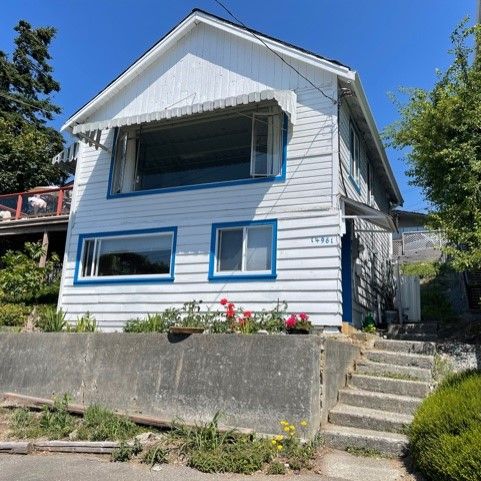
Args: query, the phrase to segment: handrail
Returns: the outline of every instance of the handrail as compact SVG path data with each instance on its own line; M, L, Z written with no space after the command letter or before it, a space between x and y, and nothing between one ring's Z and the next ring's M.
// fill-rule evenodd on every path
M8 193L9 194L0 194L0 199L14 196L19 195L31 194L33 195L42 194L60 191L61 190L65 191L66 190L72 190L73 186L71 185L69 186L55 187L43 189L41 190L32 189L27 191Z
M0 195L0 211L7 211L15 214L13 219L17 220L23 218L57 216L64 214L65 207L64 205L65 193L72 190L74 186L64 186L62 187L57 187L19 192L8 194L4 194ZM33 214L23 211L22 209L24 205L24 197L40 197L43 195L54 194L52 193L58 194L56 200L55 208L50 210L48 213L46 210L46 203L44 202L45 205L39 207L33 204L28 208L34 210ZM4 205L4 199L9 199L16 202L15 208ZM8 220L13 220L9 218Z

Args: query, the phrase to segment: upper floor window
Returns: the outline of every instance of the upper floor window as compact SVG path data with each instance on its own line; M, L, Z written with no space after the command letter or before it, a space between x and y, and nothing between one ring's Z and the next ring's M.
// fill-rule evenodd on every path
M79 241L79 251L78 264L75 276L75 282L111 282L139 280L146 281L173 280L173 275L175 248L176 228L175 228L90 234L82 234Z
M355 184L358 190L360 189L360 174L361 152L360 138L353 124L351 122L350 127L350 169L349 171L350 177Z
M262 177L266 178L279 176L282 172L283 154L283 138L282 134L284 115L278 107L266 107L253 110L247 110L214 115L204 118L178 121L164 125L123 128L119 130L114 151L114 162L111 194L162 189L174 189L205 184L214 184Z

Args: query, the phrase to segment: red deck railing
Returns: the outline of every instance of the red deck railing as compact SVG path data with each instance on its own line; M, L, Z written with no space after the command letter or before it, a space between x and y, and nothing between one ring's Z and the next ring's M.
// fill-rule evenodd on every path
M37 189L25 192L0 195L0 221L25 219L30 218L47 217L65 215L69 215L72 195L72 185L65 187L57 187L53 188Z

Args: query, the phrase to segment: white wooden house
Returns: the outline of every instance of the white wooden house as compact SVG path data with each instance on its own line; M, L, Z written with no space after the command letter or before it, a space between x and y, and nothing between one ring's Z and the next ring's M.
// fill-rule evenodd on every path
M377 132L358 74L347 66L196 9L67 121L63 128L84 140L79 152L59 304L72 320L89 310L104 330L122 329L123 322L196 299L215 309L223 296L251 310L271 309L279 301L286 301L291 312L308 312L314 324L337 330L343 320L358 323L367 312L379 313L382 273L389 255L392 225L390 209L403 201Z

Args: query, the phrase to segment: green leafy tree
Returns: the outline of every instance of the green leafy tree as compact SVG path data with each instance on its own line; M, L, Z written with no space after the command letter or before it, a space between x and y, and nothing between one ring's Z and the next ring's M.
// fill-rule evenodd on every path
M60 181L64 175L59 168L51 164L51 158L63 148L63 139L59 132L47 126L46 122L53 119L54 114L60 113L60 108L52 102L50 95L61 90L58 82L53 78L50 63L49 46L55 34L55 29L51 27L34 28L27 22L21 19L15 28L16 34L14 51L11 56L0 50L0 194L26 190L33 187Z
M419 186L434 209L428 220L431 226L442 231L448 241L447 251L452 257L453 265L459 269L481 267L481 55L476 55L475 45L481 45L481 31L479 27L467 27L465 19L452 34L452 65L443 73L439 73L432 91L419 88L401 89L408 99L404 105L395 99L400 113L400 120L389 127L385 134L391 146L405 150L412 185Z

